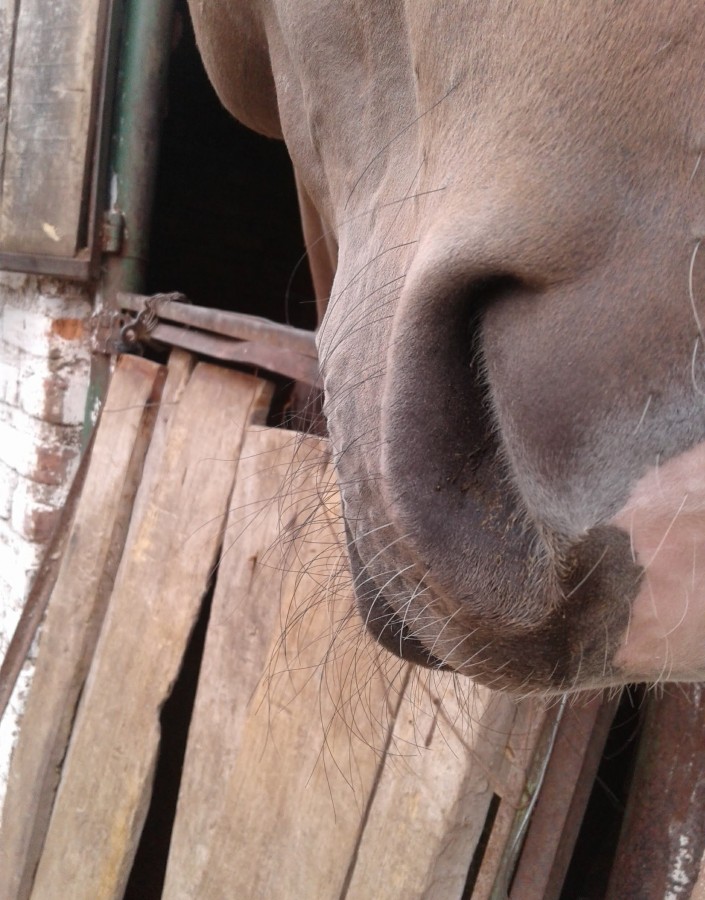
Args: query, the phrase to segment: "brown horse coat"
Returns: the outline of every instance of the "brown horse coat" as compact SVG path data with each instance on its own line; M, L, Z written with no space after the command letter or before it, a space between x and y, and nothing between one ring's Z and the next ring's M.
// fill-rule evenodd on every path
M323 266L338 255L330 301L319 335L328 421L344 503L358 603L368 626L389 649L427 665L448 667L504 689L557 691L643 680L705 678L705 303L705 164L705 5L681 0L499 0L490 4L471 0L191 0L198 41L214 85L234 116L266 134L287 140L308 214L310 249Z

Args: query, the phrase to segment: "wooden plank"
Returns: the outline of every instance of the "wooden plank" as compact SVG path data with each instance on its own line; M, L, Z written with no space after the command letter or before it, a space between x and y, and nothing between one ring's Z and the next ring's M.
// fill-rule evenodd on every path
M239 340L263 344L275 349L292 351L318 362L314 332L276 322L258 316L227 310L215 309L193 305L187 302L179 302L179 298L185 299L181 294L170 294L144 295L120 292L117 297L118 306L136 313L144 311L146 303L151 303L152 308L161 320L167 320L195 329Z
M500 786L497 792L501 799L471 893L472 900L506 900L511 872L507 870L508 865L518 854L521 836L520 826L537 787L535 780L536 773L541 771L543 759L550 748L553 717L557 714L557 708L546 711L539 702L525 701L517 705L517 712L506 747L504 772L499 773Z
M395 703L386 699L386 687L372 655L372 671L365 672L365 645L358 620L349 622L351 610L347 565L341 558L339 509L325 442L269 428L248 434L240 463L201 670L163 896L171 900L191 898L329 898L340 896L389 730ZM333 634L340 629L342 639L330 653ZM288 638L280 644L280 635L286 625ZM292 452L292 439L298 443L299 453ZM287 532L280 536L280 521Z
M33 900L70 897L74 900L121 898L146 812L159 740L159 713L177 674L184 650L216 560L244 431L253 415L263 416L271 393L267 384L248 376L203 364L197 365L169 422L163 450L149 451L123 554L93 662L80 703L32 895Z
M149 335L149 339L169 346L182 348L197 354L231 363L240 363L254 368L263 369L312 386L318 390L322 390L322 380L319 373L317 361L312 358L284 348L273 348L262 343L247 341L237 341L183 327L162 324L158 324Z
M451 674L417 672L417 683L407 687L381 777L365 826L346 900L395 900L402 897L409 900L459 900L463 897L471 862L481 836L493 796L500 792L506 747L517 707L509 698L464 681L455 682Z
M7 93L9 104L2 167L2 202L0 208L0 249L10 252L72 257L77 249L89 164L91 114L95 107L95 73L97 41L103 38L97 32L102 0L22 0L17 19Z
M192 355L181 350L174 350L169 356L166 381L158 407L158 413L149 445L149 458L144 477L145 481L152 473L157 473L163 468L170 424L182 398L196 365L196 360ZM145 489L138 492L133 505L133 518L138 518L145 515L144 506L150 501L150 493Z
M96 435L83 488L45 618L34 673L19 738L12 759L0 838L0 845L8 895L18 899L28 896L47 827L75 709L101 625L111 581L120 559L132 505L155 416L153 405L158 399L164 380L165 368L140 359L123 357L119 363L109 389L101 422Z

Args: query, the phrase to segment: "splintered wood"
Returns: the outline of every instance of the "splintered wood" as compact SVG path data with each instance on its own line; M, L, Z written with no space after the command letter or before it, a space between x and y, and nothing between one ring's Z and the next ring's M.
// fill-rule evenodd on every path
M123 363L116 374L99 430L82 501L43 630L38 672L13 769L0 842L7 898L106 900L123 897L148 808L160 738L160 712L177 677L191 630L210 587L215 586L161 897L171 899L351 900L489 898L501 853L525 796L526 771L544 718L541 712L442 673L417 671L384 655L365 635L352 606L337 494L326 441L262 426L271 390L262 380L199 363L178 352L172 356L156 420L152 408L165 372L145 361Z
M163 452L147 456L138 498L92 666L79 707L31 897L36 898L92 898L121 896L148 804L151 780L159 742L159 712L178 672L185 646L216 561L244 430L254 405L266 410L267 386L257 379L202 364L195 369L172 416Z

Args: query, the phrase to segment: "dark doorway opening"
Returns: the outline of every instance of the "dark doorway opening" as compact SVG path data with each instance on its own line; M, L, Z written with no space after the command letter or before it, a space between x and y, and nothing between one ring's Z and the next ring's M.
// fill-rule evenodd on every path
M293 172L284 144L255 134L237 123L220 102L205 73L196 45L186 0L176 0L174 46L170 62L167 103L162 128L146 293L179 291L199 305L253 314L305 328L315 327L313 291L304 252Z

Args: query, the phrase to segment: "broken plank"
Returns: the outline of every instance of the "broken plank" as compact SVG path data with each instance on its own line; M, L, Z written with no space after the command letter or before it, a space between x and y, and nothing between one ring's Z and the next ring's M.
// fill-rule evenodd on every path
M512 872L524 832L524 823L530 811L534 796L539 787L544 764L551 747L559 708L546 710L539 701L524 700L516 705L516 713L505 749L503 765L498 773L496 792L501 799L494 818L488 840L468 894L473 900L506 900Z
M481 837L493 796L500 790L498 780L503 767L505 750L516 710L513 700L451 674L415 670L397 715L393 737L385 757L384 769L366 820L346 900L396 900L401 897L411 900L459 900L463 897L471 862Z
M249 376L202 364L195 367L176 409L172 411L164 445L153 459L149 452L133 515L106 617L78 711L31 897L36 900L70 897L74 900L105 900L122 897L149 800L154 767L159 743L159 712L170 691L216 561L242 440L253 416L262 417L269 403L270 386Z
M165 368L139 358L121 358L111 382L104 410L93 445L84 484L45 617L35 669L18 740L12 759L0 838L2 866L9 895L18 900L27 896L44 840L75 709L101 625L110 585L120 558L133 501L155 416L155 409L164 380Z
M241 456L202 663L163 895L170 900L265 897L269 900L310 897L322 900L340 897L389 730L385 683L372 656L372 670L365 672L367 640L353 611L338 504L326 443L276 429L249 433ZM366 712L382 708L379 723Z

